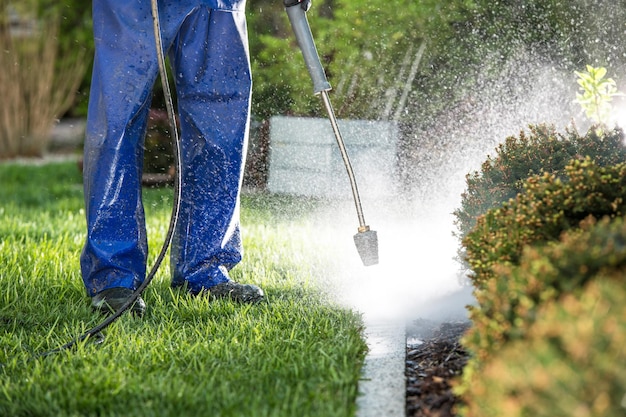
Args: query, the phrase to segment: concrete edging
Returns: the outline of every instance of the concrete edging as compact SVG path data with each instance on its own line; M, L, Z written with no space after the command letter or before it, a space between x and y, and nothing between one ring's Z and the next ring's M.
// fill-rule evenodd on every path
M362 374L362 378L359 384L359 395L357 399L357 417L401 417L406 415L406 393L405 370L406 348L406 332L404 323L372 322L368 323L366 319L365 335L369 351L366 357Z

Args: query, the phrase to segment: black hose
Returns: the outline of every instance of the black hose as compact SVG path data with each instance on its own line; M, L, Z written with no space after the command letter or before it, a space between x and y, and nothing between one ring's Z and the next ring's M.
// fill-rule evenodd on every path
M173 145L173 150L176 167L176 171L174 187L174 201L168 230L164 242L155 262L142 284L138 287L120 309L97 325L86 331L66 344L38 355L35 357L45 357L70 348L88 338L96 336L120 317L135 303L153 279L167 253L168 248L171 242L178 218L180 208L181 190L181 171L180 144L174 111L172 97L169 85L163 50L157 0L151 0L152 15L154 26L155 45L157 53L160 77L165 98Z

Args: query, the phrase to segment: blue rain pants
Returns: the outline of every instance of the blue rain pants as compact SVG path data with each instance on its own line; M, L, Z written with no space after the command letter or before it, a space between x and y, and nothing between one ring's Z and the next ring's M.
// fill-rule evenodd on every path
M163 43L168 53L174 77L180 123L182 174L182 194L180 214L171 249L172 286L187 284L193 294L229 279L228 270L242 259L242 250L239 225L239 201L249 124L251 80L246 24L244 12L245 0L158 0ZM150 0L93 0L95 54L84 150L84 189L87 224L87 239L81 255L81 271L88 294L92 296L105 289L116 287L137 288L146 277L147 241L141 185L144 140L153 87L158 73L158 66L151 13Z

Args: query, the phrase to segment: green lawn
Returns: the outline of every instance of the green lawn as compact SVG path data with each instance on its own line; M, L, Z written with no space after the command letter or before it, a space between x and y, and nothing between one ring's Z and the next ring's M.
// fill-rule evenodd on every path
M74 349L42 358L35 355L62 345L102 319L91 311L79 272L79 256L84 239L84 217L81 180L75 162L35 165L0 164L0 364L0 416L354 416L358 381L366 349L360 316L331 302L316 283L332 266L331 249L315 241L306 215L314 203L265 195L246 196L243 200L242 219L246 252L243 263L233 270L233 279L259 284L266 291L268 302L253 306L241 306L225 301L208 302L206 298L194 298L169 287L169 263L167 259L144 294L148 309L143 319L124 316L105 331L103 343L83 342ZM157 254L168 226L172 189L150 189L144 191L150 246L150 264Z

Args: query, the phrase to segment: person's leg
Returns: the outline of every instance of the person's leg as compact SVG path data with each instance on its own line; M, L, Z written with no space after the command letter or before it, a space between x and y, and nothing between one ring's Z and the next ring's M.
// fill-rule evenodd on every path
M84 187L87 224L87 238L81 257L81 270L87 293L92 296L112 288L136 289L144 279L146 268L147 243L141 194L141 181L143 157L143 143L153 84L157 74L156 56L149 1L141 1L142 5L122 0L93 0L95 54L84 150Z
M172 246L172 286L179 286L185 284L190 292L197 293L221 283L229 282L228 270L242 259L242 248L239 225L239 196L242 179L249 121L251 81L245 17L243 12L223 12L201 7L188 16L181 27L172 47L171 58L176 79L181 128L182 188L181 211Z

